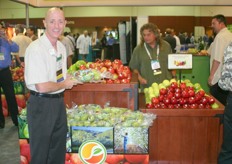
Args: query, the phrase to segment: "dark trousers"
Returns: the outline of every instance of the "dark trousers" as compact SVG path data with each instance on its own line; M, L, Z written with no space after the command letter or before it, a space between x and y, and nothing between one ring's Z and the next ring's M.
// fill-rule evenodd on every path
M66 145L67 125L67 121L66 110L63 98L53 98L39 97L31 95L28 101L27 108L27 117L29 130L30 142L31 156L31 160L30 164L64 164L65 162Z
M14 87L12 77L11 71L10 71L9 67L2 70L0 70L0 88L2 88L6 98L8 109L10 113L13 122L16 126L18 123L17 117L18 113L18 107L14 91ZM2 101L0 101L0 122L5 122L5 119L3 113L2 105ZM0 97L1 95L2 94L0 90Z
M225 107L223 123L223 141L221 149L218 160L218 164L232 164L232 95L231 91L228 95L227 100L227 105Z
M228 91L225 91L221 89L218 85L218 83L214 84L216 85L210 86L210 94L213 96L220 102L225 106L226 105L226 101L228 93Z

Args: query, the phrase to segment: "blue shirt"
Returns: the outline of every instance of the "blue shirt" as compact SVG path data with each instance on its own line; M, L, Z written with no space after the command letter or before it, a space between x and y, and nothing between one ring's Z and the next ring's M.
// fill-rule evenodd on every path
M4 39L5 38L0 38L0 54L3 54L4 58L4 60L0 59L0 69L8 67L11 65L11 52L18 52L19 50L19 46L14 42L9 43L8 40Z

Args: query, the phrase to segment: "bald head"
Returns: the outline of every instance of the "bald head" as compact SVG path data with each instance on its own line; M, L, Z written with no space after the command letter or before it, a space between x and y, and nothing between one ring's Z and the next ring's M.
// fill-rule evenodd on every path
M48 10L45 16L45 20L43 20L44 26L46 29L46 34L50 39L53 38L53 40L59 39L57 38L62 34L66 24L66 20L65 19L63 10L59 9L61 8L53 7Z

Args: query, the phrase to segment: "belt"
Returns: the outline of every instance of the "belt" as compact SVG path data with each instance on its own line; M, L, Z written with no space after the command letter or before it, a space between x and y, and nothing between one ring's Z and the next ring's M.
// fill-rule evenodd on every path
M33 91L30 91L30 94L38 97L54 98L59 98L64 97L64 92L59 93L55 94L49 94L41 93Z

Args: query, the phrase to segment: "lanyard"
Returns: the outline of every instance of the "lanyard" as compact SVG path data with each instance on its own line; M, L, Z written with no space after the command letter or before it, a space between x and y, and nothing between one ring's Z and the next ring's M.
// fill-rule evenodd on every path
M152 59L151 55L147 48L146 43L144 43L144 46L148 55L150 59L151 61ZM159 45L157 45L157 59L158 61L159 51Z

